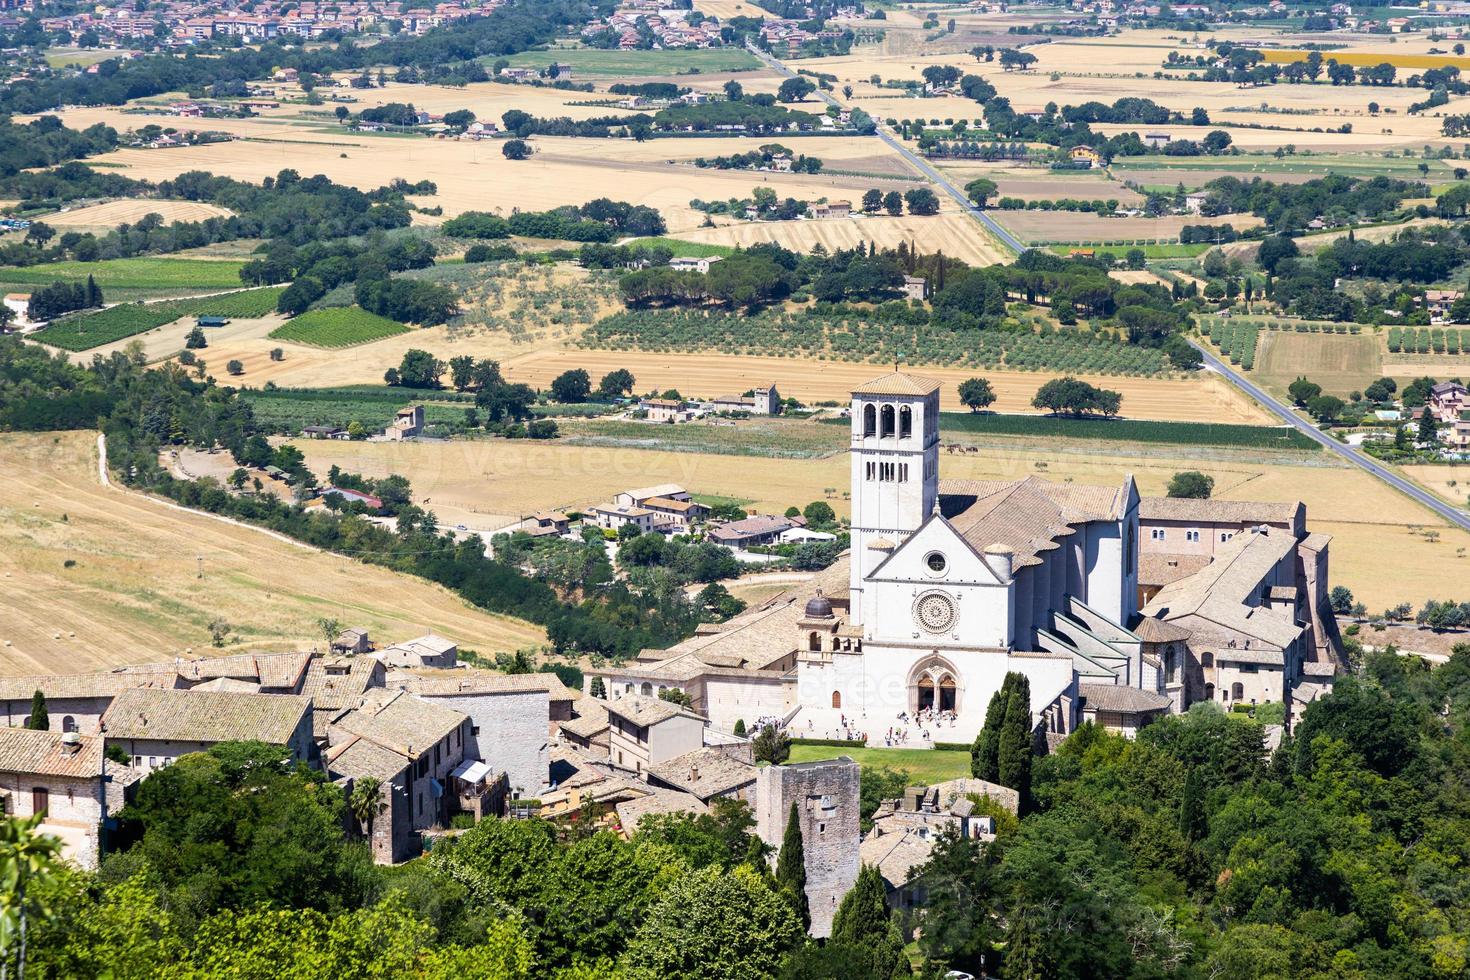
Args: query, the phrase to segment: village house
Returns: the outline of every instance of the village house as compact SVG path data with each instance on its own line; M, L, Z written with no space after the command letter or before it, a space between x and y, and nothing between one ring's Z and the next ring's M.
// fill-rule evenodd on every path
M690 421L695 415L693 408L685 401L677 399L650 398L642 400L639 404L639 409L645 413L647 421L662 424L672 424Z
M367 628L345 628L331 642L330 646L333 652L356 653L372 651L373 647Z
M381 805L379 818L385 825L382 835L374 828L371 838L376 858L395 862L410 857L417 847L417 834L430 828L446 826L452 810L449 778L464 760L471 739L469 718L462 713L399 690L370 691L355 706L340 713L330 724L326 766L330 776L354 781L369 778L379 780Z
M872 828L862 841L859 852L862 863L874 866L883 878L889 903L894 909L907 910L923 906L927 901L927 891L922 878L915 878L911 872L928 862L940 836L950 831L965 839L988 841L995 839L994 817L978 813L973 797L988 798L1013 813L1018 811L1019 796L1013 789L978 779L960 778L929 786L907 787L902 797L881 801L872 817Z
M749 395L728 395L715 399L710 406L711 410L717 412L744 412L756 415L772 415L780 413L782 401L774 383L766 386L753 389Z
M814 204L810 210L812 217L819 220L832 219L845 219L851 216L851 202L843 200L824 203Z
M50 731L79 733L92 736L99 732L101 719L116 696L122 691L134 688L172 689L186 686L171 666L152 672L114 670L81 674L35 675L0 679L0 723L11 728L29 727L34 693L40 690L46 701Z
M687 257L677 257L669 260L668 266L672 271L687 271L698 272L702 274L708 273L711 265L721 260L722 256L715 255L711 256Z
M395 671L388 676L387 686L404 689L425 702L461 713L470 720L469 743L464 757L486 761L493 773L506 775L510 798L533 797L548 785L550 740L560 726L572 720L573 695L554 673L503 674L479 669L462 669L453 671Z
M422 433L425 422L424 406L420 405L413 405L397 410L393 421L384 432L385 437L391 440L401 440L417 437Z
M711 529L707 536L713 542L741 552L753 546L775 544L779 539L781 534L797 525L790 519L771 515L758 515L728 523Z
M101 730L108 743L118 744L132 761L132 768L145 776L153 770L170 764L182 755L204 751L224 741L257 741L286 748L293 759L310 763L315 761L310 697L289 695L139 688L119 692L101 721Z
M750 743L744 742L746 758L733 755L724 747L702 746L649 767L646 774L650 784L687 793L707 805L716 798L738 799L749 803L753 801L758 770L749 759Z
M313 658L299 693L312 699L313 735L319 741L325 741L330 722L343 710L356 705L369 690L385 687L386 670L382 663L370 656L334 656Z
M905 297L911 300L924 301L928 298L927 291L927 278L905 275L903 289Z
M23 819L39 814L44 815L38 830L61 839L64 856L84 869L95 870L100 858L100 839L103 826L123 805L125 792L135 778L130 768L107 761L102 737L66 732L0 728L0 804L8 817Z
M609 717L601 699L585 696L575 702L575 716L559 725L559 734L564 741L579 749L592 754L600 754L605 758L609 747Z
M617 769L632 773L640 777L651 768L703 745L703 730L707 720L690 710L663 699L641 696L626 696L604 702L609 718L609 762Z
M568 533L570 529L570 517L564 513L557 511L544 511L537 513L522 521L519 530L533 537L547 537L562 536Z
M651 511L641 507L620 505L615 503L594 505L588 512L595 524L600 527L616 531L627 525L636 526L640 532L647 532L653 529L655 514Z
M458 647L454 641L434 635L432 632L421 637L390 646L374 652L371 656L389 668L454 668L458 662Z

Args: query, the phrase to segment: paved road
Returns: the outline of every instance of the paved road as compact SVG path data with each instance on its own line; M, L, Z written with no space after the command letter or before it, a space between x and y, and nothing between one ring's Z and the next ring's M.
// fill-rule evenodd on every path
M963 190L953 184L926 161L907 148L899 137L894 134L879 120L875 120L878 126L876 135L903 157L942 191L952 198L968 213L980 221L994 237L1007 247L1018 253L1026 251L1029 247L1022 243L981 209L975 207ZM798 73L768 53L748 42L747 46L751 53L773 70L787 77L798 77ZM818 88L817 95L833 107L844 108L834 97Z
M1324 447L1385 482L1441 516L1454 525L1470 531L1470 514L1450 505L1431 493L1396 473L1370 456L1324 433L1309 421L1298 415L1291 407L1272 396L1202 346L1190 341L1201 353L1208 368L1222 374L1273 413Z

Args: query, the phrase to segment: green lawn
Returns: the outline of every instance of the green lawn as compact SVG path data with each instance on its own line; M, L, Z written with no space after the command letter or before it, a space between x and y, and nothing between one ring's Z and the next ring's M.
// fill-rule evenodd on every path
M25 267L0 267L0 286L37 286L59 281L84 281L89 274L105 292L110 288L139 289L232 289L242 286L239 273L245 262L238 260L207 260L149 257L89 262L65 261Z
M971 775L971 759L968 752L948 750L898 749L792 744L789 762L794 763L832 759L846 755L865 767L879 767L904 770L909 773L911 782L917 785L925 785Z
M512 66L544 68L555 62L572 66L574 82L578 76L610 77L687 74L698 72L742 71L758 69L761 63L743 48L727 47L698 50L609 50L589 48L561 48L522 52L506 59Z
M1053 245L1049 248L1058 255L1066 256L1078 248L1090 248L1098 251L1109 250L1120 256L1135 248L1141 248L1148 259L1192 258L1204 253L1212 247L1210 243L1195 243L1185 244L1175 243L1173 244L1122 245L1090 244L1086 246L1068 245Z
M57 320L31 335L36 340L72 351L83 351L145 332L188 316L214 315L230 318L250 318L264 316L274 311L279 297L285 287L276 286L233 292L214 296L144 304L124 303L98 311L82 313Z
M270 338L314 346L330 348L342 348L366 343L405 332L409 329L406 325L353 306L324 308L303 313L269 333Z

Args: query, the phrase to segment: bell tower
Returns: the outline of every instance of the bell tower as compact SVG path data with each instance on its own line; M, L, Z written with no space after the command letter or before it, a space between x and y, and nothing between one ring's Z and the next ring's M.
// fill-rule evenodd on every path
M920 527L933 512L938 498L938 441L939 381L895 371L853 390L851 406L852 513L850 579L850 614L852 622L862 622L864 584L870 572L904 539Z

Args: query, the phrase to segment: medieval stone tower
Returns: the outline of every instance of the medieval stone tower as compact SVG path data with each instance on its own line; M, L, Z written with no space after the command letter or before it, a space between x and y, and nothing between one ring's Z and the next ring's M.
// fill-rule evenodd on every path
M772 848L771 859L774 863L781 845L792 804L796 804L805 860L806 888L811 921L810 934L818 938L830 937L833 916L844 895L854 886L859 870L860 820L859 765L844 755L838 759L789 765L761 767L757 772L756 807L757 835Z
M938 494L938 422L940 382L895 371L852 391L851 490L852 502L850 612L851 622L863 622L863 586L870 572L905 538L918 528L933 512Z

